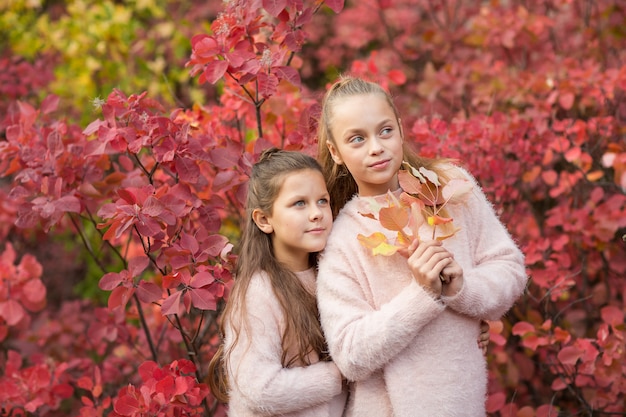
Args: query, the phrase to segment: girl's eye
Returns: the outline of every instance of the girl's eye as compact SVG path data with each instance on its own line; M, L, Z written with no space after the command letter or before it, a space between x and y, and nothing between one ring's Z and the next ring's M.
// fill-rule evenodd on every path
M351 138L349 142L352 143L358 143L364 141L364 138L361 136L355 136Z
M329 204L329 200L327 198L323 198L319 200L318 199L318 204L321 205L325 205Z
M300 201L296 201L294 204L294 206L304 206L305 204L304 200L298 200Z
M386 136L391 134L393 129L389 127L387 127L382 129L381 134L382 136Z

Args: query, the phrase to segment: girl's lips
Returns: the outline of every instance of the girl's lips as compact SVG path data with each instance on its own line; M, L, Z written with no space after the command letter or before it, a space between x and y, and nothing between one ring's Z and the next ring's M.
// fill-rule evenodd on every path
M386 168L390 161L391 160L388 159L380 161L374 163L370 165L370 168L379 169L381 169Z

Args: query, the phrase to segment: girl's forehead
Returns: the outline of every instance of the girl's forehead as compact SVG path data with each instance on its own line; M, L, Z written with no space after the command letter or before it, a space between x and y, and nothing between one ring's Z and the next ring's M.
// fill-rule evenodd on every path
M288 172L283 175L281 181L279 193L286 189L297 188L302 184L308 184L306 185L314 184L318 185L319 181L315 181L321 179L321 183L325 186L324 176L320 171L310 168L298 170Z
M381 117L395 119L395 112L384 94L376 93L367 93L342 97L334 102L334 106L331 110L333 122L341 121L345 122L349 119L354 119L361 120L366 119L372 121Z
M376 93L365 93L340 97L333 101L333 112L359 111L360 112L368 110L385 111L393 112L392 108L384 94Z

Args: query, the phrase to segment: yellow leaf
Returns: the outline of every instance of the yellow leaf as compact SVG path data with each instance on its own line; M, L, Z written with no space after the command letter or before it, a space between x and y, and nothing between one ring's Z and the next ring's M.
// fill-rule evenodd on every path
M451 218L444 218L440 216L436 215L432 216L429 216L427 219L428 224L431 226L441 225L443 224L452 222L454 220Z
M396 240L396 246L398 246L402 248L405 248L409 246L413 239L413 237L408 235L407 234L399 231Z
M455 228L451 233L444 235L438 236L437 235L436 240L442 241L447 239L453 236L459 231L462 229L458 228Z
M358 234L357 237L361 244L367 248L372 249L376 248L378 246L382 243L386 242L386 236L380 232L376 232L369 236L365 236L361 234Z
M369 236L365 236L361 234L358 234L357 237L361 244L365 247L372 250L372 254L375 255L390 256L396 253L400 248L400 247L388 243L386 237L382 232L376 232Z
M400 248L397 246L389 244L385 242L384 242L372 250L373 255L377 255L390 256L394 255Z

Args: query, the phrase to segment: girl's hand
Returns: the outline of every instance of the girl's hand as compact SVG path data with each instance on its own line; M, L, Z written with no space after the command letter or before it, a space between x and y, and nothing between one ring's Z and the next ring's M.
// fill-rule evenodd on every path
M462 288L464 283L463 270L461 266L457 263L451 255L451 260L443 269L440 277L443 285L442 294L449 297L455 296Z
M481 332L478 339L478 345L479 347L482 351L485 356L486 354L490 339L490 335L489 331L490 327L489 325L486 321L482 320L481 320L480 324L480 328Z
M416 239L409 246L407 250L408 254L408 265L415 279L425 290L429 292L437 299L442 293L442 280L440 276L444 270L450 263L454 261L451 254L443 247L440 241L420 241ZM455 274L455 269L450 271Z

